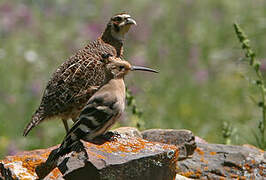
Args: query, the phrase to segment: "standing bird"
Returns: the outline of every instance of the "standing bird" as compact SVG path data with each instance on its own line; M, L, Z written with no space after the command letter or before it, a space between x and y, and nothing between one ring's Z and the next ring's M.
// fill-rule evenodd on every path
M138 66L132 66L126 61L111 56L105 58L104 61L106 73L110 74L109 78L107 83L102 86L89 100L87 104L81 112L78 119L74 124L70 130L65 137L60 147L57 149L56 154L52 159L53 161L63 154L68 153L71 149L80 139L91 140L98 136L106 133L111 127L119 118L125 107L125 91L124 76L128 74L131 71L139 70L153 72L157 73L157 71L149 68Z
M116 57L123 57L123 43L125 35L129 30L132 25L136 25L136 21L131 18L131 16L125 13L121 13L113 16L108 23L106 28L101 36L96 40L88 44L85 48L78 51L75 55L71 57L58 68L49 81L46 87L39 107L34 114L30 122L24 130L23 136L26 136L32 128L36 126L41 122L47 119L58 117L62 119L65 128L67 132L69 130L67 122L68 119L75 121L83 108L91 96L97 91L98 87L107 82L108 74L105 74L103 65L100 61L103 55L109 54Z

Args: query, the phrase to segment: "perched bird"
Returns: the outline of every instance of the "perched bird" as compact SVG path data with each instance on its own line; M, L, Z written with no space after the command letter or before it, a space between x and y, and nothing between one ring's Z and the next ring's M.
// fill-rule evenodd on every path
M88 44L85 48L78 51L75 55L71 57L58 68L49 81L46 87L39 107L34 114L25 129L23 135L26 136L32 128L36 126L41 122L47 119L57 117L61 118L67 131L69 130L67 120L70 119L75 120L91 96L97 91L98 87L104 84L109 75L104 72L103 64L99 61L103 58L101 56L105 54L109 54L113 56L122 58L123 54L123 43L125 35L129 30L132 25L136 25L136 21L131 18L131 16L125 13L121 13L113 16L108 23L106 28L101 36L96 40Z
M113 57L109 57L104 61L106 72L110 74L110 78L107 83L102 86L90 99L84 108L81 112L77 120L72 127L65 137L61 145L58 149L56 155L52 158L53 160L66 153L70 151L71 147L77 143L80 139L91 140L100 135L102 135L108 131L111 127L118 119L124 110L125 106L125 90L124 77L128 72L137 70L153 72L157 73L157 71L149 68L138 66L132 66L126 61Z

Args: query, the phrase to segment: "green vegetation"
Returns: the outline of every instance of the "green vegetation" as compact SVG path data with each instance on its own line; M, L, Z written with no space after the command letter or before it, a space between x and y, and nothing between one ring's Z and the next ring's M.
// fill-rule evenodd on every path
M178 1L155 1L145 0L125 1L121 0L113 1L83 0L77 1L55 0L1 0L0 5L0 157L17 151L51 146L60 143L65 133L61 121L49 121L40 125L31 132L27 138L21 137L24 127L39 104L43 90L49 78L59 65L77 50L100 35L111 15L123 11L129 12L139 25L130 30L125 45L125 57L131 62L137 65L145 65L158 69L160 74L136 73L132 74L125 80L134 97L133 103L119 125L132 125L144 128L164 128L189 129L199 136L213 143L222 143L241 144L245 143L258 144L256 137L261 138L266 136L262 134L262 123L258 132L258 119L262 119L261 112L264 108L264 102L260 109L250 99L250 94L256 100L261 99L260 85L255 86L245 82L243 78L253 83L252 79L263 81L266 69L265 57L266 53L266 1L237 0L233 1L226 0L220 1L207 0L203 1L182 0ZM255 62L261 61L260 70L262 77L258 79L254 68L246 68L251 59L244 56L231 26L236 20L248 33L257 56ZM254 137L252 130L259 133Z
M265 106L266 91L265 84L261 69L260 70L261 63L260 61L256 59L254 51L250 48L249 40L243 31L238 24L234 24L234 28L237 36L242 46L242 48L245 52L246 59L247 57L249 61L249 64L255 72L256 76L256 79L252 79L252 77L250 78L251 82L253 82L259 90L260 94L260 99L261 99L258 103L253 96L250 96L251 98L255 103L260 108L262 113L262 117L260 121L259 122L258 128L259 132L254 134L256 139L257 146L258 146L263 149L266 149L265 131L266 119L266 104Z

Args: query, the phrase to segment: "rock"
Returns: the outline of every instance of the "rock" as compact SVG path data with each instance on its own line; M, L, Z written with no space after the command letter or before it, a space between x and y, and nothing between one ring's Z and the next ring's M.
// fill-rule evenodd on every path
M36 173L42 178L46 177L49 172L53 170L57 165L56 163L52 163L46 164L48 163L42 163L41 166L40 164L36 170ZM140 132L135 128L131 127L121 127L114 130L114 131L120 134L123 134L127 136L142 138L142 136ZM95 140L96 145L97 144L104 143L103 140L104 139L99 138ZM54 153L52 150L51 154L56 154L56 149Z
M198 143L195 152L191 158L186 159L182 161L178 161L177 169L177 173L184 176L191 178L202 179L261 179L266 178L266 169L265 152L256 148L252 147L244 146L238 146L215 144L206 144Z
M166 130L156 129L144 131L141 134L136 128L125 127L114 130L122 134L112 141L108 141L101 139L96 139L94 143L82 141L67 154L63 156L54 164L45 164L46 158L56 152L57 146L46 149L19 153L14 156L9 156L0 161L0 179L36 179L38 174L43 179L64 179L68 180L75 179L108 179L122 180L135 179L174 179L178 180L197 179L266 179L266 153L263 151L251 145L235 146L216 144L210 144L200 138L194 139L192 132L185 130ZM183 158L178 157L179 149ZM198 144L195 150L195 140ZM141 139L142 135L145 139ZM183 145L183 149L179 147Z
M204 139L197 136L195 136L195 141L196 143L207 144L208 142L204 140Z
M7 180L16 179L35 179L37 178L37 174L35 173L35 169L40 163L45 162L48 156L53 149L57 148L57 146L55 146L50 148L46 149L30 151L27 152L27 151L19 153L14 156L8 156L3 160L0 161L0 172L4 180L5 179L9 179ZM61 174L59 170L56 168L45 178L48 179L60 179Z
M113 141L107 141L103 142L96 139L94 143L81 141L79 147L74 147L72 151L64 156L59 158L57 165L58 168L63 175L63 178L67 180L76 179L82 180L83 179L88 179L88 175L92 179L121 179L125 180L132 179L152 179L157 180L166 179L173 180L176 174L175 169L178 156L178 149L176 146L153 142L150 142L139 137L140 135L135 128L120 128L115 130L120 133L120 136L115 138ZM38 175L43 177L42 168L38 168ZM45 167L50 166L49 164L44 163L39 167Z
M114 131L118 132L120 134L126 134L124 135L135 137L142 138L142 135L138 129L133 127L121 127L114 130Z
M190 178L188 178L184 176L182 176L178 174L176 174L175 180L193 180Z
M142 134L143 138L149 141L175 145L179 148L179 158L178 160L186 159L188 157L193 154L196 147L195 137L191 131L187 130L183 130L163 129L149 129L151 130L146 130L142 132Z

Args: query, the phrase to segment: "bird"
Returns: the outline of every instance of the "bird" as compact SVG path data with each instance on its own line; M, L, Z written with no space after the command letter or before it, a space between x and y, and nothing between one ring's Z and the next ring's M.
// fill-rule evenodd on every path
M122 13L112 16L101 36L96 40L91 42L82 49L80 49L77 53L66 60L52 75L46 86L39 106L33 115L30 122L26 126L23 133L23 136L27 136L30 131L40 123L48 119L58 118L61 119L67 133L69 129L67 120L71 118L74 123L80 112L86 104L89 99L98 89L101 85L105 83L108 75L104 72L102 63L100 61L103 55L109 54L119 58L123 58L123 43L126 35L132 25L136 25L136 21L127 13Z
M118 120L125 108L126 88L125 89L124 77L131 71L145 71L157 73L159 72L150 68L139 66L134 66L120 58L108 55L104 59L105 71L110 74L109 78L107 83L100 87L100 88L89 100L86 105L81 112L77 120L67 134L53 157L54 158L47 158L53 161L60 156L65 154L70 151L73 146L78 143L81 138L87 141L93 140L95 138L106 133L112 126Z

